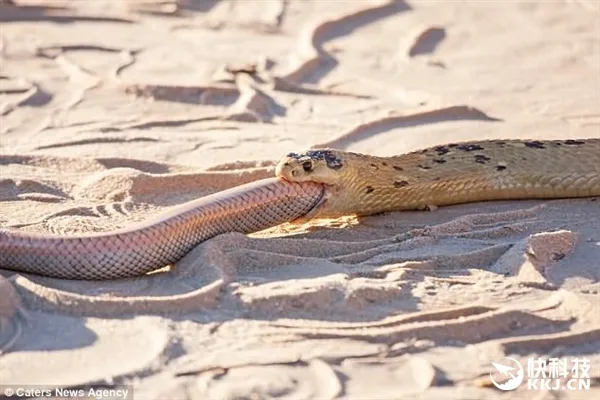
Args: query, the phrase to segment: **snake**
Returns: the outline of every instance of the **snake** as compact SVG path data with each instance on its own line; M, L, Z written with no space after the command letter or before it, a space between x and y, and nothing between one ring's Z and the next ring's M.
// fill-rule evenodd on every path
M252 233L287 222L352 215L363 216L402 210L432 210L439 206L493 200L550 199L600 196L600 138L554 140L488 140L445 144L390 157L382 157L333 149L315 149L285 155L275 166L275 177L249 183L191 201L138 225L110 232L66 236L25 232L13 229L0 228L0 268L55 278L82 280L106 280L136 277L177 262L199 244L217 235L230 232Z

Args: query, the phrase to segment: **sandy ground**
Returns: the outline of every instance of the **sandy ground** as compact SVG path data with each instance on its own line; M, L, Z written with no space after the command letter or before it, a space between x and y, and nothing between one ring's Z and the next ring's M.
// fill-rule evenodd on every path
M597 1L492 2L358 1L68 1L4 1L0 6L0 130L0 226L64 234L109 230L133 224L183 202L273 174L273 162L286 153L320 145L386 156L443 143L486 138L600 138L600 7ZM279 227L250 236L228 233L201 244L169 272L115 282L64 281L4 272L0 279L0 383L68 387L132 385L136 399L346 398L359 399L600 399L600 200L574 200L495 202L446 207L433 212L408 212ZM525 384L511 393L495 389L490 381L491 361L501 361L508 355L526 364L529 357L586 357L591 359L591 391L528 391Z

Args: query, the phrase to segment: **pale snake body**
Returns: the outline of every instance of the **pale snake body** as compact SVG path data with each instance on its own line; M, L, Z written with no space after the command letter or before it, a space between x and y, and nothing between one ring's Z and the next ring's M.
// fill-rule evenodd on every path
M438 206L478 201L512 199L544 199L600 196L600 139L563 140L494 140L443 145L393 157L378 157L329 149L314 150L299 154L290 153L276 167L276 177L241 186L187 203L175 210L138 226L113 232L67 237L53 235L25 233L12 230L0 230L0 268L66 279L113 279L137 276L176 262L202 241L225 232L250 233L300 218L333 217L350 214L367 215L388 211L432 208Z

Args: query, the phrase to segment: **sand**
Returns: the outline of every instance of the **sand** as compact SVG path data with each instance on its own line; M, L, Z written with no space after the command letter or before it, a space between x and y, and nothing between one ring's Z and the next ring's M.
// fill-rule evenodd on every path
M63 234L109 230L131 225L191 199L272 175L274 162L284 154L321 145L385 156L450 142L500 138L554 139L600 137L600 5L594 0L529 2L271 1L11 1L0 3L0 226ZM226 234L204 242L171 269L134 279L110 282L65 281L2 271L0 288L0 382L11 385L78 388L128 386L136 399L331 398L366 399L591 399L600 397L600 200L587 198L574 200L493 202L444 207L432 212L402 212L357 219L353 217L282 226L252 235ZM510 393L494 388L489 374L507 355L526 365L528 357L589 357L592 388L588 391L529 391L525 384Z

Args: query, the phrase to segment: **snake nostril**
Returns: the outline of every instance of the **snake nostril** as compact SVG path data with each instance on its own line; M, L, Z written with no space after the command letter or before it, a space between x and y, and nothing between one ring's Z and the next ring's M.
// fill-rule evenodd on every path
M298 175L298 171L295 169L294 168L291 172L291 175L294 177Z

